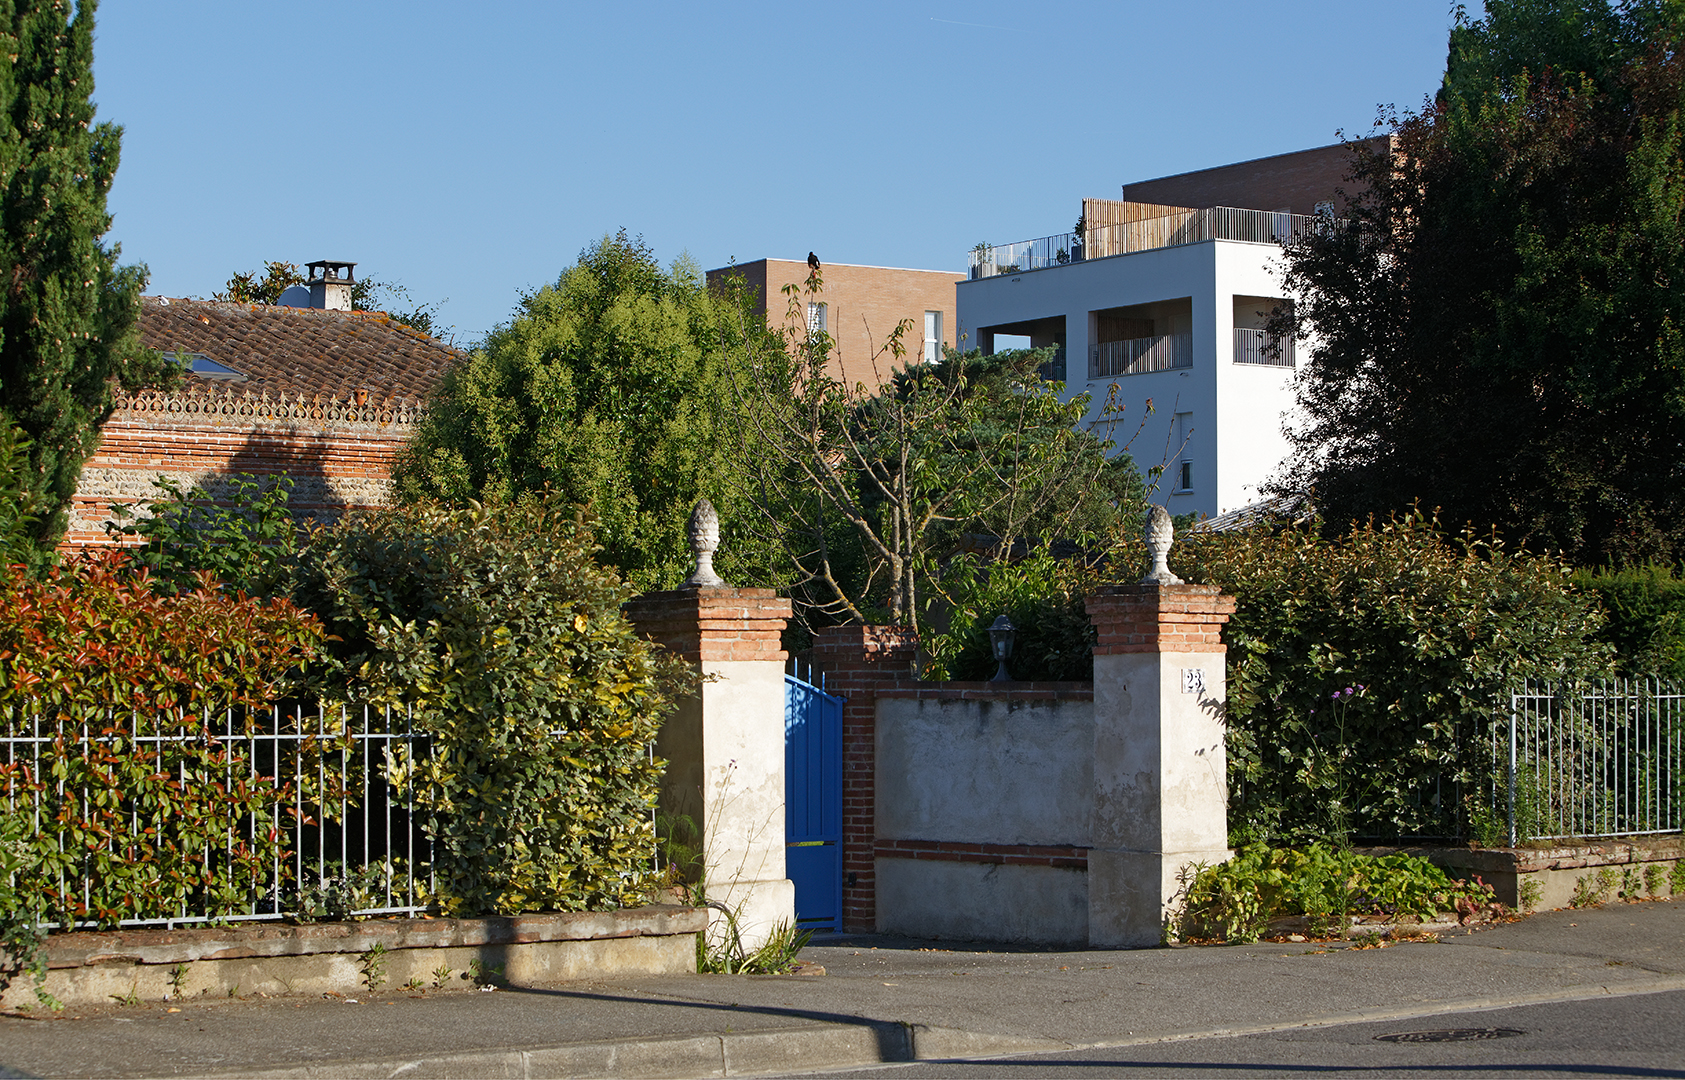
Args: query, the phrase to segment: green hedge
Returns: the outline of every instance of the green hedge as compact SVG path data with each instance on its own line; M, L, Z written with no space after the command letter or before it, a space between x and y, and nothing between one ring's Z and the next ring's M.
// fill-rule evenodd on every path
M431 757L395 761L389 775L431 814L438 906L451 915L597 909L645 901L655 848L652 822L661 766L650 751L661 722L691 677L689 668L639 638L619 610L630 589L597 561L589 521L531 500L518 504L457 510L425 505L353 516L315 535L301 552L296 597L326 621L347 698L413 705L419 726L434 737Z
M1607 624L1601 637L1615 648L1619 675L1627 677L1658 677L1685 682L1685 584L1670 567L1643 566L1617 570L1575 572L1574 581L1580 587L1596 595L1607 614Z

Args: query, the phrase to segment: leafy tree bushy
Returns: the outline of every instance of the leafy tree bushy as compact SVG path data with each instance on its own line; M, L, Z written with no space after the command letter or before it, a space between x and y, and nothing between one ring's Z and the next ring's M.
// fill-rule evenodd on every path
M466 362L451 372L430 399L428 416L393 473L399 492L405 499L435 498L461 506L470 499L499 500L547 490L596 513L603 558L641 589L675 587L689 571L686 525L697 498L708 497L721 515L725 535L718 568L731 580L744 575L746 559L758 568L746 575L761 584L769 578L765 559L756 562L734 527L740 503L725 480L743 467L738 432L723 410L731 398L716 305L694 264L684 260L664 271L646 245L621 232L587 249L554 283L522 298L517 318L494 330Z
M295 805L320 805L323 793L312 759L321 747L307 739L298 752L306 766L297 776L261 777L241 739L218 740L231 723L237 735L246 733L249 713L288 690L299 667L316 656L323 634L321 623L289 602L230 597L204 578L196 588L169 597L155 594L144 571L133 572L119 551L73 559L38 581L13 570L0 579L0 736L21 740L0 772L0 811L27 824L22 836L31 870L28 890L12 898L47 919L97 921L250 911L252 882L286 858L286 837Z
M923 677L934 680L988 680L998 669L987 630L996 618L1006 614L1015 626L1014 650L1007 667L1015 680L1092 680L1095 635L1083 598L1105 580L1103 569L1080 557L1061 558L1045 547L1017 560L991 560L969 555L956 556L944 567L938 586L946 603L947 624L943 631L927 635L928 663Z
M1495 539L1441 533L1436 520L1415 512L1384 522L1370 522L1335 540L1323 535L1317 524L1191 535L1177 543L1170 562L1186 580L1218 585L1238 603L1224 634L1228 650L1228 741L1231 840L1309 841L1324 837L1445 835L1467 828L1462 801L1486 775L1485 741L1501 695L1520 679L1567 679L1608 674L1612 651L1596 638L1604 619L1594 599L1573 587L1567 568L1557 560L1513 552Z
M396 759L389 776L429 814L435 845L436 902L448 913L468 915L596 908L643 902L655 839L651 821L661 766L649 749L689 669L637 636L619 609L631 591L615 573L595 562L596 545L588 519L530 500L453 510L427 503L390 511L354 514L313 536L301 554L297 598L325 620L351 696L412 707L418 727L433 735L430 754Z

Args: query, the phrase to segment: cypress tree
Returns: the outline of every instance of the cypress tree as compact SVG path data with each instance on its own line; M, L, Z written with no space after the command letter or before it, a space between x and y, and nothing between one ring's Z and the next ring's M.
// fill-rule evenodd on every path
M42 0L0 0L0 60L0 118L0 421L16 425L30 440L22 482L37 517L32 536L38 552L47 553L65 529L68 507L86 458L97 448L100 426L113 410L113 382L132 390L167 379L163 358L141 348L136 325L146 274L144 266L118 267L119 247L101 241L111 222L105 203L118 163L121 128L109 123L94 124L92 58L96 0Z

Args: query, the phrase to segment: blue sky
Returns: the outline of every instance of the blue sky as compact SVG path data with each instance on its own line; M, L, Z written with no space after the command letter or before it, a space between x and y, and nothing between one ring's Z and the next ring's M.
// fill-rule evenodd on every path
M107 0L99 7L95 95L100 117L125 125L122 161L110 202L125 260L149 265L152 294L208 297L234 272L268 260L355 259L360 273L402 283L469 342L510 315L521 291L550 281L598 236L621 227L644 238L665 262L686 251L705 267L769 256L963 271L968 248L1068 230L1085 195L1107 197L1122 183L1333 142L1367 130L1381 103L1415 108L1438 86L1449 20L1447 0L1114 3L908 0L898 3L575 3L355 0L285 6L244 0Z

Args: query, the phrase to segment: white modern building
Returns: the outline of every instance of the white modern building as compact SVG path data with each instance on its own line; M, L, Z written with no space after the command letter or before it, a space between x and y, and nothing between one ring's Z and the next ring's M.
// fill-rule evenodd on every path
M1292 304L1281 283L1281 242L1315 226L1317 214L1333 212L1352 148L1338 145L1124 186L1121 200L1084 199L1082 230L1023 242L975 249L967 279L958 285L956 308L962 347L993 353L1001 336L1026 338L1032 347L1054 346L1063 350L1050 375L1065 380L1068 395L1091 394L1089 424L1104 425L1112 409L1112 436L1145 472L1157 464L1165 467L1154 498L1175 514L1215 515L1253 503L1289 453L1282 422L1294 403L1293 378L1306 343L1276 339L1264 329L1273 310Z

